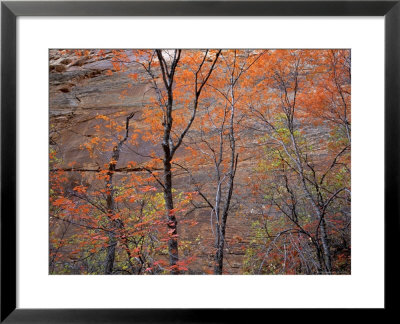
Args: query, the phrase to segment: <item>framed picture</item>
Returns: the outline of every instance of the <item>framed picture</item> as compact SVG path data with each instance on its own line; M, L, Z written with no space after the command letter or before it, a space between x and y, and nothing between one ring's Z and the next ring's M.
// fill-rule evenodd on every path
M1 7L1 320L7 323L34 322L232 322L237 315L282 308L393 308L394 283L398 281L393 263L399 231L398 218L400 4L396 1L156 1L34 2L4 1Z

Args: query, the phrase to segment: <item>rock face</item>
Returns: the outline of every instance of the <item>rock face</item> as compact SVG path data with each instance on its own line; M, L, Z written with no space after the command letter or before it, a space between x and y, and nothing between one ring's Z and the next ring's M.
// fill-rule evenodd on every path
M72 161L76 169L86 170L89 183L92 172L110 161L111 154L105 154L95 159L90 158L88 151L81 148L82 144L95 133L94 128L99 122L95 117L99 114L106 115L118 112L137 112L139 121L144 105L148 103L150 89L145 84L134 84L128 75L136 71L132 65L125 71L111 74L113 65L110 59L111 55L107 51L102 59L94 58L93 51L81 56L70 54L66 55L57 50L50 50L49 81L50 146L56 150L59 157L62 162L61 167L68 169ZM238 201L233 201L234 209L227 222L224 273L229 274L240 274L245 250L249 240L253 216L251 212L244 213L240 210ZM213 268L214 248L214 238L211 226L209 209L203 209L187 216L199 223L192 227L179 226L178 230L181 240L189 240L193 242L198 242L198 248L201 252L198 258L191 266L191 272L199 274L211 272ZM139 163L146 161L145 157L150 151L161 152L161 143L157 145L140 140L138 146L142 155L133 154L131 150L123 150L116 168L124 168L130 160ZM246 182L247 173L252 171L252 158L248 156L241 159L239 170L236 179L236 187L240 188ZM181 190L194 191L190 184L190 178L182 173L173 178L174 185ZM206 176L207 169L200 169L196 177ZM134 127L141 127L140 122L136 122Z
M93 127L99 123L95 119L98 114L106 115L121 111L135 111L140 110L146 98L143 97L147 89L145 85L135 85L128 87L131 81L127 75L132 71L121 72L117 74L107 75L113 66L107 55L101 60L88 57L75 57L71 55L63 56L56 49L50 52L49 94L50 110L50 144L54 145L61 144L62 160L68 163L73 161L84 168L95 167L86 164L92 159L88 159L88 153L80 149L81 144L94 133ZM125 89L125 96L120 94Z

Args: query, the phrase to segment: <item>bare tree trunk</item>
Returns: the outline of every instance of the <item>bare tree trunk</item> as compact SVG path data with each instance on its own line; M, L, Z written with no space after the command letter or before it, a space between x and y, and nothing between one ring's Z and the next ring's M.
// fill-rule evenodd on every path
M168 65L162 53L162 50L157 49L156 52L160 65L162 78L167 94L167 102L165 106L163 123L164 131L162 146L164 152L163 163L163 188L166 210L166 215L169 239L168 244L169 260L172 274L179 274L179 269L175 266L179 260L178 250L177 227L177 221L174 208L172 190L172 177L171 162L177 149L179 148L186 134L189 130L195 118L198 105L198 101L204 86L208 80L213 70L221 51L218 51L209 71L199 86L198 81L198 77L202 67L206 60L208 51L206 51L203 60L195 74L195 97L193 107L192 115L187 125L178 138L175 144L171 136L173 121L172 115L173 103L173 88L175 72L181 55L182 50L175 50L174 56L170 65ZM152 78L157 92L159 92L155 79L148 67L148 71Z
M175 216L174 209L172 191L172 183L171 164L171 160L168 158L164 160L164 196L167 215L166 214L167 219L168 233L169 237L168 244L169 258L170 266L175 266L179 259L178 251L177 230L177 220ZM171 273L176 274L180 272L176 269L172 269Z
M125 133L125 137L113 148L113 152L111 160L109 164L108 177L106 185L107 191L107 196L106 200L108 217L111 223L111 229L119 229L123 228L123 224L121 220L117 219L112 219L115 212L114 198L113 177L120 154L123 145L128 138L129 134L129 124L130 120L134 117L135 113L131 113L126 119ZM113 273L114 262L115 258L115 253L117 242L114 231L110 231L108 235L109 237L109 244L107 250L107 254L105 264L105 268L104 272L108 275Z
M223 271L223 265L225 241L226 226L230 208L234 185L234 180L238 162L238 155L236 152L236 143L234 126L236 98L235 97L235 87L239 79L258 59L261 55L257 56L252 62L245 67L245 63L241 66L237 64L237 59L236 52L235 50L233 64L228 69L230 73L229 88L228 94L223 96L230 104L229 136L230 151L229 170L226 175L228 178L227 190L221 217L220 214L219 205L221 198L221 186L222 182L219 169L222 161L223 147L223 142L222 135L224 130L224 126L226 111L225 112L223 122L220 131L220 145L219 160L213 159L216 167L218 185L217 187L215 212L217 220L216 247L214 271L214 274L222 275Z
M116 243L115 237L113 234L109 234L109 245L107 249L107 254L105 266L105 274L108 275L113 273L113 269L115 256L115 252L117 241Z
M162 146L164 154L163 161L163 189L166 211L166 217L169 237L168 242L169 263L172 268L171 271L172 274L177 274L180 272L175 267L179 259L178 251L177 230L177 222L174 209L172 190L172 178L171 163L174 152L174 148L171 136L171 132L173 123L172 113L173 103L173 82L176 68L180 58L181 50L175 50L174 58L169 69L167 63L164 58L161 50L156 50L162 73L164 83L167 93L167 102L164 115L164 132Z
M324 262L326 273L330 274L332 270L331 265L331 255L326 227L325 216L318 204L313 198L306 184L306 180L302 163L300 155L300 151L298 147L292 130L290 130L293 147L296 155L299 175L300 175L302 186L305 194L312 206L316 214L317 218L319 222L319 230L321 234L321 239L323 251Z
M229 212L232 195L233 193L234 179L236 171L238 156L236 153L236 145L234 129L235 107L234 85L237 80L238 79L234 80L233 73L232 71L230 90L231 112L229 128L230 153L230 164L228 176L228 184L226 197L222 215L222 219L217 221L220 221L219 230L217 233L218 239L218 244L216 253L215 258L215 262L214 273L222 276L223 270L223 257L224 253L225 239L226 225Z
M285 143L279 140L278 141L288 156L294 163L300 179L304 193L311 205L319 222L317 230L321 233L321 237L324 266L326 273L330 274L332 270L331 265L331 256L327 232L326 231L326 225L324 217L325 215L319 202L318 199L314 199L306 183L307 180L304 172L303 161L301 155L301 151L296 140L294 128L294 119L296 103L296 98L298 90L298 72L299 62L297 62L295 72L295 80L294 92L292 101L289 99L287 86L281 77L279 80L284 91L284 95L282 101L284 112L286 116L286 121L290 136L291 144L295 157L293 157ZM319 260L322 262L319 249L317 252ZM318 187L315 188L319 191Z
M328 238L326 230L326 222L324 216L320 221L320 229L322 245L324 252L324 260L326 271L329 275L332 271L331 260L331 255Z

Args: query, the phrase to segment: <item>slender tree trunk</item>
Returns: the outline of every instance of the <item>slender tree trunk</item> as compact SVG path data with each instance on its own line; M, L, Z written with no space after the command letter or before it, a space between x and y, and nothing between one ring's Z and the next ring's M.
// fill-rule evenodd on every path
M225 229L223 226L220 226L218 237L218 241L217 250L215 255L215 259L214 274L218 275L222 275L223 271L223 265L224 249Z
M178 250L177 229L177 221L174 209L172 189L172 167L171 163L173 155L171 151L173 148L171 137L171 132L173 120L172 117L173 95L172 90L172 80L171 83L167 89L168 91L168 103L166 109L166 113L164 125L164 133L162 145L164 153L163 164L163 189L166 211L166 216L168 231L168 237L169 235L168 243L169 262L172 267L171 274L177 274L180 272L175 268L176 264L179 260Z
M332 270L331 265L331 255L328 237L326 229L326 224L324 216L325 216L317 202L313 198L310 191L307 187L302 161L300 154L300 150L298 146L294 135L293 124L292 120L288 119L288 126L290 133L293 149L295 153L297 162L298 171L300 176L303 189L306 196L313 207L319 222L319 230L321 234L321 239L323 251L323 257L326 273L330 274Z
M322 218L320 222L320 229L322 245L324 252L324 260L326 271L329 275L330 274L332 270L331 261L331 254L328 241L328 237L326 231L326 223L325 218Z
M115 256L116 245L117 243L114 234L109 234L109 245L107 249L107 253L105 267L105 274L108 275L113 273L113 269Z
M108 218L110 219L111 226L109 227L114 228L112 217L114 213L114 208L113 185L113 170L115 169L115 165L112 160L109 165L108 178L106 187L107 189L107 198L106 198ZM110 231L108 235L109 239L107 250L107 253L105 265L105 274L112 274L115 256L115 252L117 243L114 232ZM115 154L115 147L114 152L113 157Z
M223 257L224 253L225 239L226 225L230 207L231 198L233 193L234 179L236 171L238 157L236 153L236 145L234 129L235 107L234 84L233 73L231 79L230 94L231 106L230 108L231 112L229 128L230 152L230 160L228 184L227 192L224 206L222 214L222 219L218 220L219 222L218 245L215 257L215 262L214 273L222 276L223 270Z
M172 178L171 163L174 153L174 147L171 136L171 132L173 123L172 113L173 103L173 86L175 71L180 58L181 50L175 50L174 58L169 69L168 70L168 65L164 58L161 50L155 50L159 61L162 74L162 77L167 94L167 102L165 108L163 125L164 127L164 132L162 146L164 154L163 163L163 189L166 211L166 217L169 237L168 242L169 263L172 268L170 273L175 274L179 273L175 266L179 259L178 251L177 230L177 222L174 209L172 190Z
M326 231L326 227L325 216L321 211L319 207L316 203L312 197L310 192L307 187L303 169L301 166L299 169L299 173L301 177L302 186L305 194L309 201L313 207L318 219L319 223L319 230L321 234L321 238L323 254L323 259L325 267L326 273L330 274L332 270L331 265L331 254L329 244L328 236ZM300 159L298 163L301 163ZM299 154L298 157L299 159Z
M174 210L172 190L172 185L171 162L169 158L164 160L164 196L167 215L166 216L167 220L168 234L169 235L168 246L169 258L170 266L175 266L179 259L178 251L177 228L177 220L175 216ZM177 274L180 272L176 269L172 269L172 274Z
M163 165L163 188L166 210L166 215L169 239L168 244L169 260L172 274L179 274L179 269L175 266L179 260L178 250L177 227L177 221L174 208L172 190L172 177L171 162L177 149L179 148L186 134L189 130L195 118L198 105L198 101L203 88L210 76L221 51L218 51L210 69L199 86L198 81L198 77L202 67L207 57L207 51L195 75L195 99L194 101L192 115L187 125L178 138L176 143L174 144L171 134L173 123L172 111L174 102L173 94L173 87L175 74L182 50L175 50L174 56L170 65L166 61L161 50L157 48L156 52L160 65L162 79L167 93L167 104L163 103L158 87L153 74L151 73L150 68L147 70L150 74L153 80L156 91L159 95L160 104L163 108L164 112L164 121L163 119L164 132L162 146L164 152Z
M117 219L112 219L115 212L114 196L113 195L114 191L113 184L113 176L115 172L116 166L120 156L120 152L124 143L128 139L129 133L129 121L134 117L135 113L131 113L126 119L125 131L125 135L123 139L113 148L113 152L111 160L109 164L109 169L107 174L108 178L106 183L107 195L106 200L108 217L110 221L111 225L111 229L119 229L123 228L123 224L121 220ZM114 264L117 241L115 237L115 233L111 230L108 235L109 239L109 244L107 250L107 254L105 264L105 269L104 271L106 275L113 273Z

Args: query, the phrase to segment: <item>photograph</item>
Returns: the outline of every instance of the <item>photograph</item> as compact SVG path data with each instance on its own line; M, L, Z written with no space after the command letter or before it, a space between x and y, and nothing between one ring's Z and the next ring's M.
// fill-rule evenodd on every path
M218 48L202 49L52 48L48 50L49 122L49 214L48 275L351 275L351 50L346 48L304 49L255 48L251 49Z

